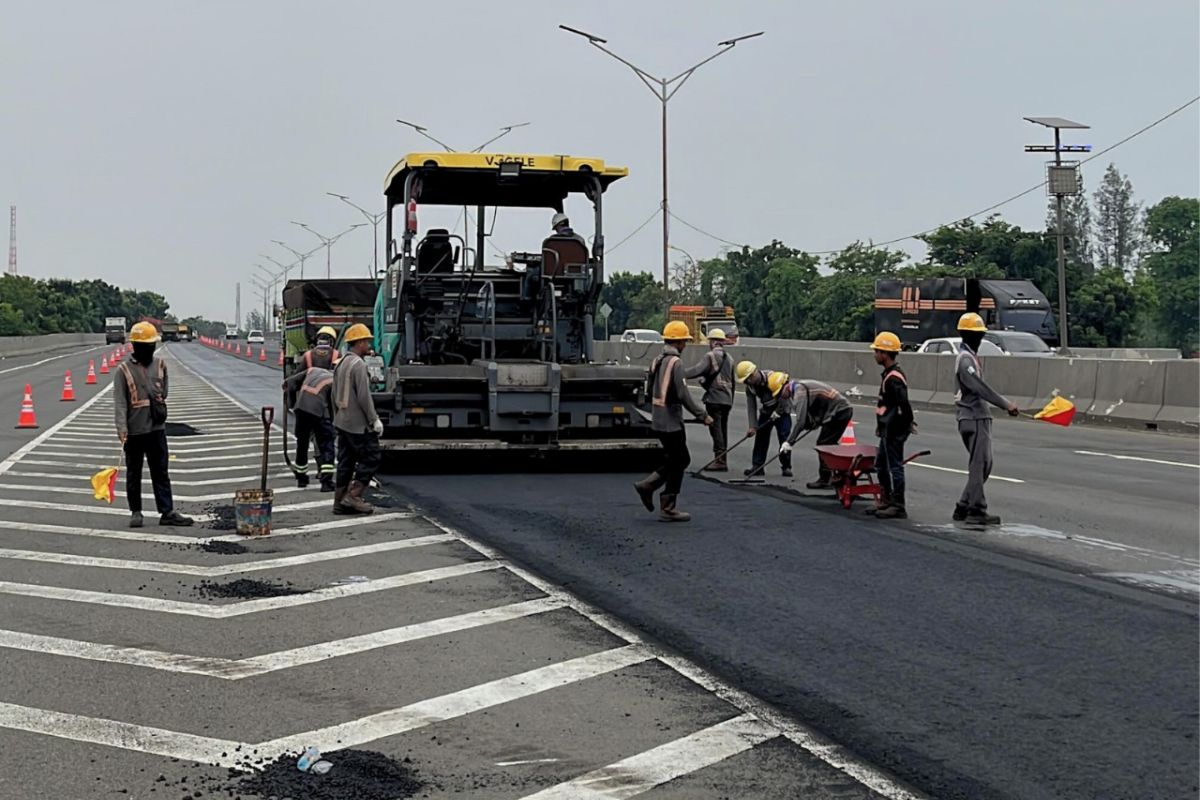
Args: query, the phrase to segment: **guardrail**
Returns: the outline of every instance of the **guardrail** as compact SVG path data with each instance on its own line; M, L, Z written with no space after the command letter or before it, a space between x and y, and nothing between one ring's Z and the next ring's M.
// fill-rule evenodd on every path
M1024 410L1037 411L1053 396L1060 395L1074 402L1083 421L1133 428L1200 432L1200 359L1154 360L993 356L982 359L989 382ZM762 368L784 370L794 377L814 378L829 383L852 399L867 400L876 395L880 372L867 343L854 350L766 346L741 343L727 348L732 358L751 360ZM908 377L910 397L916 406L945 409L954 407L954 356L904 353L899 360ZM596 342L596 358L646 366L661 349L661 345ZM702 346L688 346L683 355L686 365L694 364L705 352Z
M62 333L30 336L8 336L0 337L0 358L12 357L52 352L90 345L98 346L105 344L105 334L81 333Z

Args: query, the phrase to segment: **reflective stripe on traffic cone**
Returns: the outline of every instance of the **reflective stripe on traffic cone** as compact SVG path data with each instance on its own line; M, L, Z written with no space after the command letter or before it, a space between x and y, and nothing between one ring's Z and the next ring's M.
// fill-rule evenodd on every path
M240 356L241 354L241 346L239 342L236 346L235 354Z
M102 357L102 361L100 370L100 374L109 374L109 369L108 362L106 358Z
M260 348L260 352L259 361L264 362L267 360L265 347Z
M73 389L71 373L68 369L65 373L63 389L60 397L60 401L71 402L75 401L75 394Z
M848 423L848 424L839 441L839 445L855 445L857 444L853 421Z
M89 364L88 371L85 382L88 385L95 385L97 382L94 360L89 360Z
M26 384L18 421L16 428L38 428L32 397L32 389L30 384Z
M251 348L248 343L246 350L246 354L245 354L247 358L253 358L252 348Z

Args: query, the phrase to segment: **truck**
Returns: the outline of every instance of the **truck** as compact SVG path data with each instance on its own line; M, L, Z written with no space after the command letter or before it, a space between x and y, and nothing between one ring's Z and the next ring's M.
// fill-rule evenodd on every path
M179 323L171 322L161 322L161 332L163 342L175 342L180 341L180 337L181 327Z
M188 325L181 323L178 324L177 341L190 342L194 336L193 332Z
M643 453L659 449L643 394L645 368L597 360L593 344L594 319L605 274L603 206L606 191L629 171L598 158L500 153L417 152L401 158L385 178L387 264L381 284L370 289L374 354L367 359L373 401L384 427L382 446L387 451L478 451ZM321 322L336 323L340 342L348 323L366 314L366 285L294 280L284 291L288 354L310 345ZM488 252L501 249L489 240L496 223L542 213L545 227L572 200L575 222L593 222L591 246L580 235L553 235L497 257ZM451 215L465 206L472 210L474 233L418 224L425 207Z
M283 289L284 351L284 367L287 374L292 374L296 362L315 342L318 329L328 326L334 329L340 342L342 333L351 325L359 322L372 326L374 322L375 305L379 294L379 283L372 279L340 279L289 280Z
M713 327L723 331L727 342L734 345L738 339L738 331L735 312L731 306L721 305L706 306L700 305L672 305L668 312L668 321L680 320L687 324L695 343L706 343L708 333Z
M911 279L889 278L875 281L875 332L891 331L899 337L904 348L913 351L928 339L958 336L957 321L966 311L979 313L990 330L1031 332L1052 347L1057 346L1059 337L1055 318L1048 300L1042 292L1029 281L947 277L943 278Z
M106 317L104 322L105 338L106 344L119 343L126 343L127 319L124 317Z

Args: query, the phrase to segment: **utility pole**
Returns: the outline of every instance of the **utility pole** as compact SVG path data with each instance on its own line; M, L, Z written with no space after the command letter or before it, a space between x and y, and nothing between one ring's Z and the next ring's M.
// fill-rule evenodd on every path
M662 271L664 288L669 289L669 230L668 171L667 104L688 79L702 66L732 49L738 42L762 36L764 31L732 38L718 43L719 51L671 78L656 77L605 47L607 40L575 28L560 24L559 28L587 39L589 43L631 69L661 103L661 144L662 190L661 208L662 218Z
M1068 310L1065 265L1064 197L1082 194L1082 181L1078 161L1063 162L1061 153L1084 153L1092 151L1090 145L1061 145L1061 129L1089 129L1088 125L1057 117L1024 117L1025 120L1054 130L1054 142L1053 146L1037 145L1025 145L1025 152L1054 152L1054 162L1047 164L1047 192L1056 198L1056 236L1059 318L1059 345L1061 351L1069 351L1068 336Z
M235 322L234 329L240 331L242 325L241 314L241 305L240 282L235 284L235 295L236 299L235 312Z
M9 252L7 272L12 275L16 275L18 271L17 266L16 226L16 215L17 209L16 205L10 205L10 225Z

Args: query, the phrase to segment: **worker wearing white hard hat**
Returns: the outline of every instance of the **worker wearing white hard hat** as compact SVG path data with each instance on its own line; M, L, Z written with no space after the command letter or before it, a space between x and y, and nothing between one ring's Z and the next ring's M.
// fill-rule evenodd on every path
M698 379L704 391L702 401L709 416L714 420L709 429L713 445L714 459L708 467L708 471L723 472L728 470L726 455L728 444L728 421L734 402L734 362L724 349L725 333L721 328L711 328L706 336L710 349L701 360L685 371L685 378Z
M560 237L569 237L577 240L586 246L586 240L571 227L569 218L564 212L557 212L552 219L551 226L555 236Z

